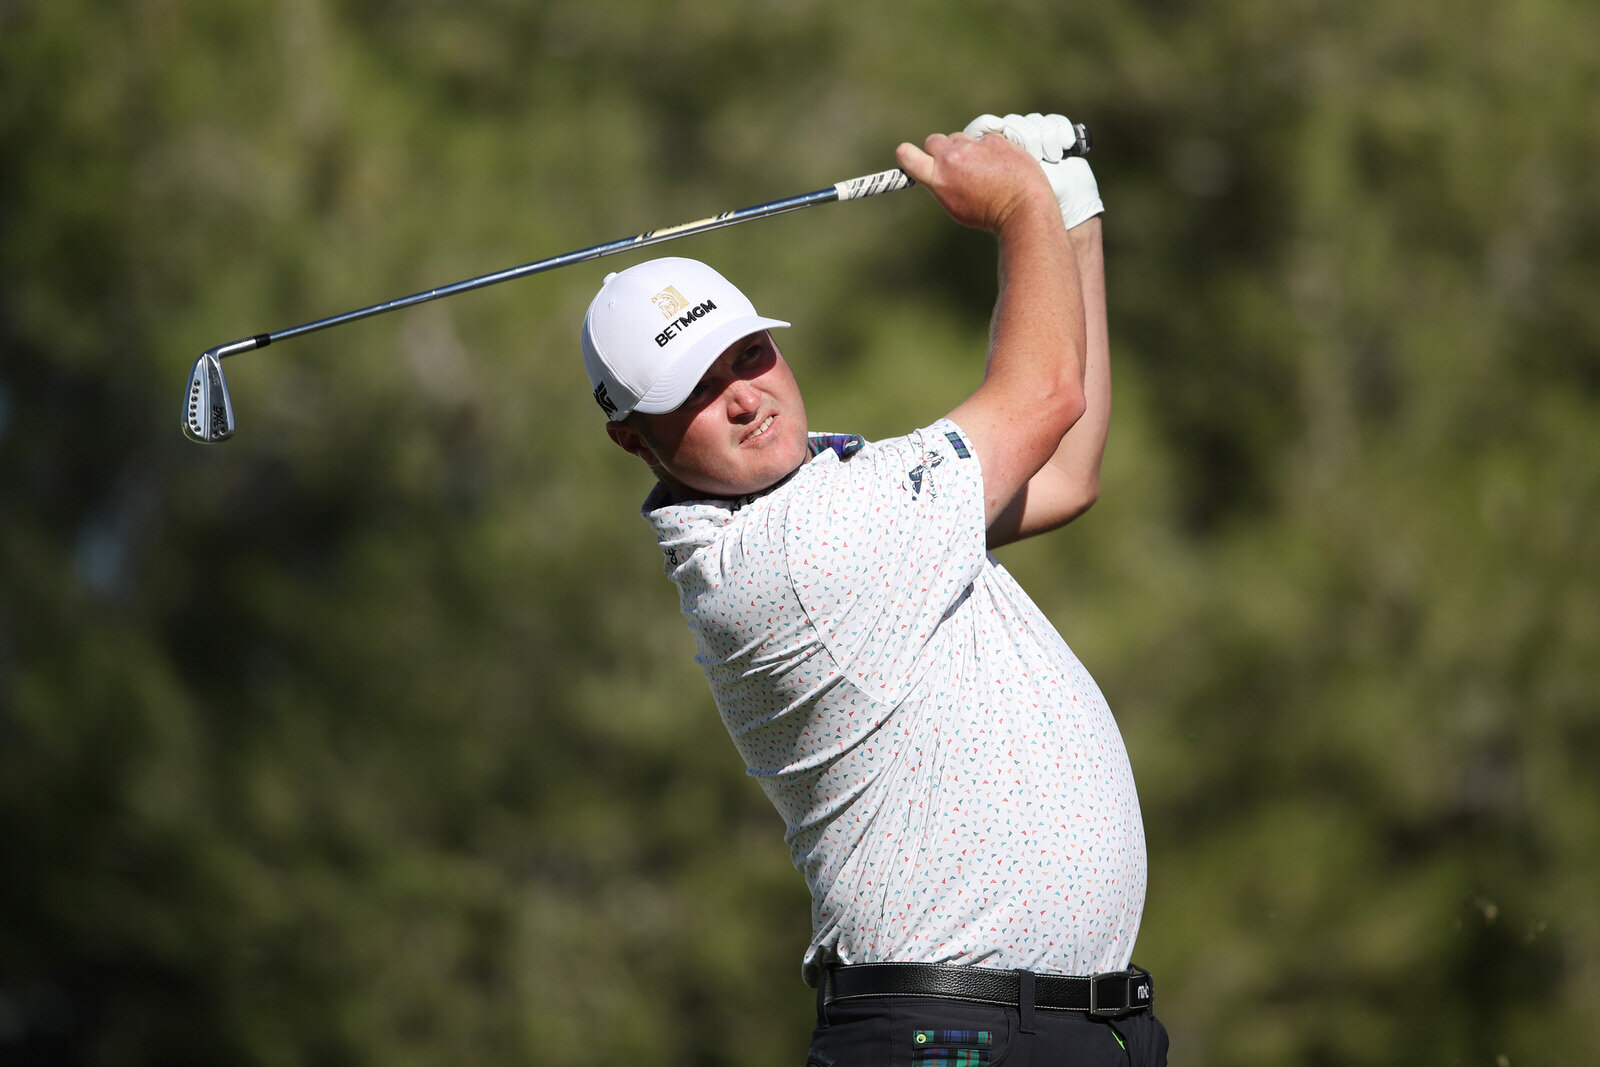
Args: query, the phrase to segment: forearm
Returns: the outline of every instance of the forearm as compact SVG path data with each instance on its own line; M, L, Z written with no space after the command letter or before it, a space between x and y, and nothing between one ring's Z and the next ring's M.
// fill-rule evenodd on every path
M1050 456L1053 443L1081 416L1086 362L1086 329L1080 259L1062 227L1053 202L1045 202L1027 224L1014 224L999 235L999 291L991 323L990 342L985 369L985 389L1007 391L1019 422L1037 423L1045 413L1063 407L1057 429L1048 433L1041 456Z
M1053 201L1045 206L1039 226L1000 234L1000 286L993 316L983 385L950 416L972 436L984 467L986 521L995 522L1025 486L1047 464L1065 434L1082 415L1085 344L1081 287L1076 264Z
M1098 215L1067 232L1079 282L1084 327L1083 414L1062 437L1049 460L989 526L989 543L992 548L1064 525L1088 509L1098 496L1100 467L1108 432L1111 408L1111 383L1101 222Z
M1088 507L1098 494L1100 468L1108 433L1111 409L1111 382L1101 221L1098 216L1069 231L1079 273L1085 324L1086 354L1084 373L1085 412L1066 434L1047 465L1077 488L1075 495L1083 498L1080 506L1061 521L1066 521Z

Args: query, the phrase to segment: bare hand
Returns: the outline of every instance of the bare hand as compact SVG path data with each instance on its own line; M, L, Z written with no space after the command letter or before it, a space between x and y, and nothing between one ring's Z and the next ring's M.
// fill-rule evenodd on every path
M959 223L999 234L1015 218L1042 205L1059 214L1054 193L1038 162L1026 150L1002 137L972 138L963 133L948 135L935 133L927 138L922 149L905 142L896 150L900 167L913 179L927 188L952 218Z

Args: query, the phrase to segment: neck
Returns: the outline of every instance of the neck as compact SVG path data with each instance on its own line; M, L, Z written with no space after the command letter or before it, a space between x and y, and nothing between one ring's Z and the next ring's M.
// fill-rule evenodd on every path
M799 465L769 485L755 489L750 492L731 496L707 491L695 488L679 480L659 468L655 469L658 484L670 503L680 503L697 500L717 500L743 504L760 497L782 485L799 470Z

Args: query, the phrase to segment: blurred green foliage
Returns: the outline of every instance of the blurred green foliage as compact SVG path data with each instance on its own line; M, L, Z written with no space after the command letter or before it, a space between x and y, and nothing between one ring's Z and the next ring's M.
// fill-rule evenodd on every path
M576 323L610 260L433 304L229 361L239 436L210 449L183 440L177 413L191 360L207 346L479 273L882 169L898 141L958 127L980 111L1059 110L1092 123L1104 196L1118 405L1100 504L1084 520L1005 557L1102 682L1129 741L1151 839L1152 888L1138 959L1155 972L1177 1062L1193 1064L1584 1063L1600 1060L1600 224L1600 9L1579 0L1059 5L1036 0L930 3L343 0L0 1L0 1060L44 1064L762 1064L800 1061L812 1010L797 974L808 908L773 815L722 734L638 507L647 478L601 435L576 356ZM715 263L795 327L783 338L820 428L893 434L945 412L976 383L993 289L993 248L913 193L781 217L674 246Z

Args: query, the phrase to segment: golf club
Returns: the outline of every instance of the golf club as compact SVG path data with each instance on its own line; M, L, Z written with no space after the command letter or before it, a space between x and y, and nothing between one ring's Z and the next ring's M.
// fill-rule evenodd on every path
M183 430L190 439L205 443L225 441L234 435L236 421L220 360L297 336L441 298L592 259L832 201L847 201L903 189L915 183L898 168L846 180L817 190L659 230L653 230L382 302L273 332L254 335L208 349L194 362L184 403ZM1076 123L1077 141L1068 154L1085 155L1090 149L1089 129Z

